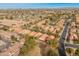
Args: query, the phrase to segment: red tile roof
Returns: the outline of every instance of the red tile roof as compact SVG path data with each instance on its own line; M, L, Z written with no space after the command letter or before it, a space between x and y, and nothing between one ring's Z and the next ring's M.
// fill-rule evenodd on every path
M49 35L45 34L43 35L38 39L44 41L48 40L48 36Z

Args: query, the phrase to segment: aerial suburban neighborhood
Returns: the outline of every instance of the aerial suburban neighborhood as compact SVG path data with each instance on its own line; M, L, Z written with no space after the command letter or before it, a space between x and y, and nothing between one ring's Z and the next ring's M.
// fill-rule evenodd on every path
M79 8L50 8L48 9L0 9L0 56L79 56Z

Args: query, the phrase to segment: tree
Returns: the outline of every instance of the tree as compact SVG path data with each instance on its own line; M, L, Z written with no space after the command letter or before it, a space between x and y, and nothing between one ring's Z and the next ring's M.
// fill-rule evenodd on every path
M75 56L79 56L79 49L76 49L75 54Z
M20 55L27 55L30 50L34 48L36 44L35 39L38 39L36 37L30 36L25 36L25 43L23 47L21 48L19 56Z
M53 47L57 47L57 40L55 39L56 40L49 39L47 42L47 44Z
M73 49L71 48L66 48L66 52L70 55L72 55L73 51Z
M16 38L13 34L11 37L11 39L13 42L17 42L18 41L17 38L17 36Z

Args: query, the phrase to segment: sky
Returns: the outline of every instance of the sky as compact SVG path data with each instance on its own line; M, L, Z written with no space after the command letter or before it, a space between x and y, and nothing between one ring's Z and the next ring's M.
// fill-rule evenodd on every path
M16 8L14 9L19 8L67 8L65 7L70 8L68 7L75 8L79 8L79 3L0 3L0 9L6 9L10 8L8 9L12 8Z

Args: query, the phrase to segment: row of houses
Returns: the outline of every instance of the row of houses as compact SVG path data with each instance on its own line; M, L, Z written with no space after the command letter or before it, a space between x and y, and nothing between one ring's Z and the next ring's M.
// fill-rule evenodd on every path
M41 40L45 41L47 39L45 38L53 39L51 40L55 39L55 36L53 35L49 35L38 32L36 32L24 29L19 28L15 28L14 31L14 32L22 34L27 34L27 35L36 37L40 39Z

